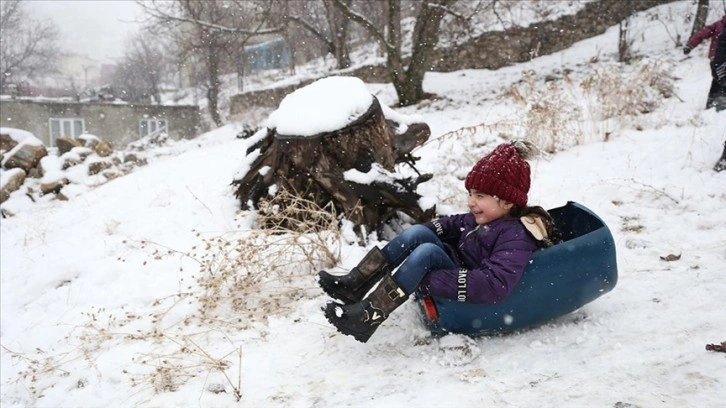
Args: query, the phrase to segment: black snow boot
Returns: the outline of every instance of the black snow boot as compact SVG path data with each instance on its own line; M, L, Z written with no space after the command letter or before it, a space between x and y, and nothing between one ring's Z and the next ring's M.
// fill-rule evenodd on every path
M364 343L368 340L382 322L386 320L391 312L403 304L409 296L393 279L391 275L387 275L367 298L358 303L346 305L333 302L329 302L323 310L328 321L335 326L340 333L352 336L357 340Z
M725 170L726 170L726 141L724 144L724 149L720 159L717 162L713 168L714 171L719 172Z
M319 283L322 289L330 296L347 304L360 302L361 300L375 284L379 280L385 275L390 273L393 269L383 253L379 248L375 247L347 274L340 276L333 275L324 270L319 272Z

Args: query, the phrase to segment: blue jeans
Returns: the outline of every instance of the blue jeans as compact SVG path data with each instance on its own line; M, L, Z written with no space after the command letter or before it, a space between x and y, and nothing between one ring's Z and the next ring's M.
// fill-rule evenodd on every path
M434 270L459 268L445 251L443 244L433 231L423 225L417 224L405 230L385 246L382 251L393 267L400 266L393 276L394 281L408 294L413 293L428 273Z

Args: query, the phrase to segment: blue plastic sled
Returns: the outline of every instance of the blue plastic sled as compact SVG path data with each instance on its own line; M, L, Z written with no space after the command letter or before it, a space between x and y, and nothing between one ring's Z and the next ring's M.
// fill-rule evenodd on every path
M434 335L443 335L449 333L459 333L472 336L507 333L539 325L569 313L596 299L614 288L617 282L617 270L615 244L609 229L600 218L587 208L575 202L568 202L565 206L549 210L555 222L559 240L555 245L535 252L530 263L524 271L521 279L516 285L507 299L495 304L476 304L429 296L419 296L419 302L425 323Z

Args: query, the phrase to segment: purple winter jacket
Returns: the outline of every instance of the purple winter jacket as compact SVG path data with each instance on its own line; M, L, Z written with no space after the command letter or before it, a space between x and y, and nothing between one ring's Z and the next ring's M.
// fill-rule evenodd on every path
M535 240L528 232L518 218L504 217L479 226L471 213L466 213L438 218L424 224L434 232L444 244L448 253L459 266L459 269L450 269L434 270L427 274L422 283L422 289L432 295L472 303L496 303L506 298L520 278L533 253L538 247Z

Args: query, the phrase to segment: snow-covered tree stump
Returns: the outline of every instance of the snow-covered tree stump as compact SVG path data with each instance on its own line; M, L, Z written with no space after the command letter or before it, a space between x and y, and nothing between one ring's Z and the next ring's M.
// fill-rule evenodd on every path
M321 208L329 208L331 202L337 214L342 214L358 227L364 226L370 231L378 228L401 212L418 222L430 219L436 209L421 209L416 188L421 183L430 179L432 175L420 174L415 167L416 158L411 154L412 150L425 142L431 134L428 125L422 122L400 123L402 116L391 113L388 119L377 98L363 89L366 95L361 97L359 87L352 91L345 87L363 85L357 78L335 77L318 81L334 81L335 94L328 103L346 104L345 98L353 98L356 106L352 111L364 111L351 117L351 110L346 110L342 122L326 116L325 123L315 123L317 115L337 115L314 101L306 101L305 92L289 101L283 100L278 110L270 116L271 125L256 134L257 139L246 153L258 155L244 175L233 182L242 209L257 208L261 199L268 199L283 190L317 204ZM315 96L318 100L332 97L324 94L325 86L316 86L317 82L307 86L315 88L306 94ZM395 171L398 163L407 163L412 171L406 176ZM305 106L309 109L312 103L320 112L298 112L294 106ZM329 122L343 125L334 130ZM290 118L297 126L288 124ZM363 110L364 103L368 103L367 109Z

